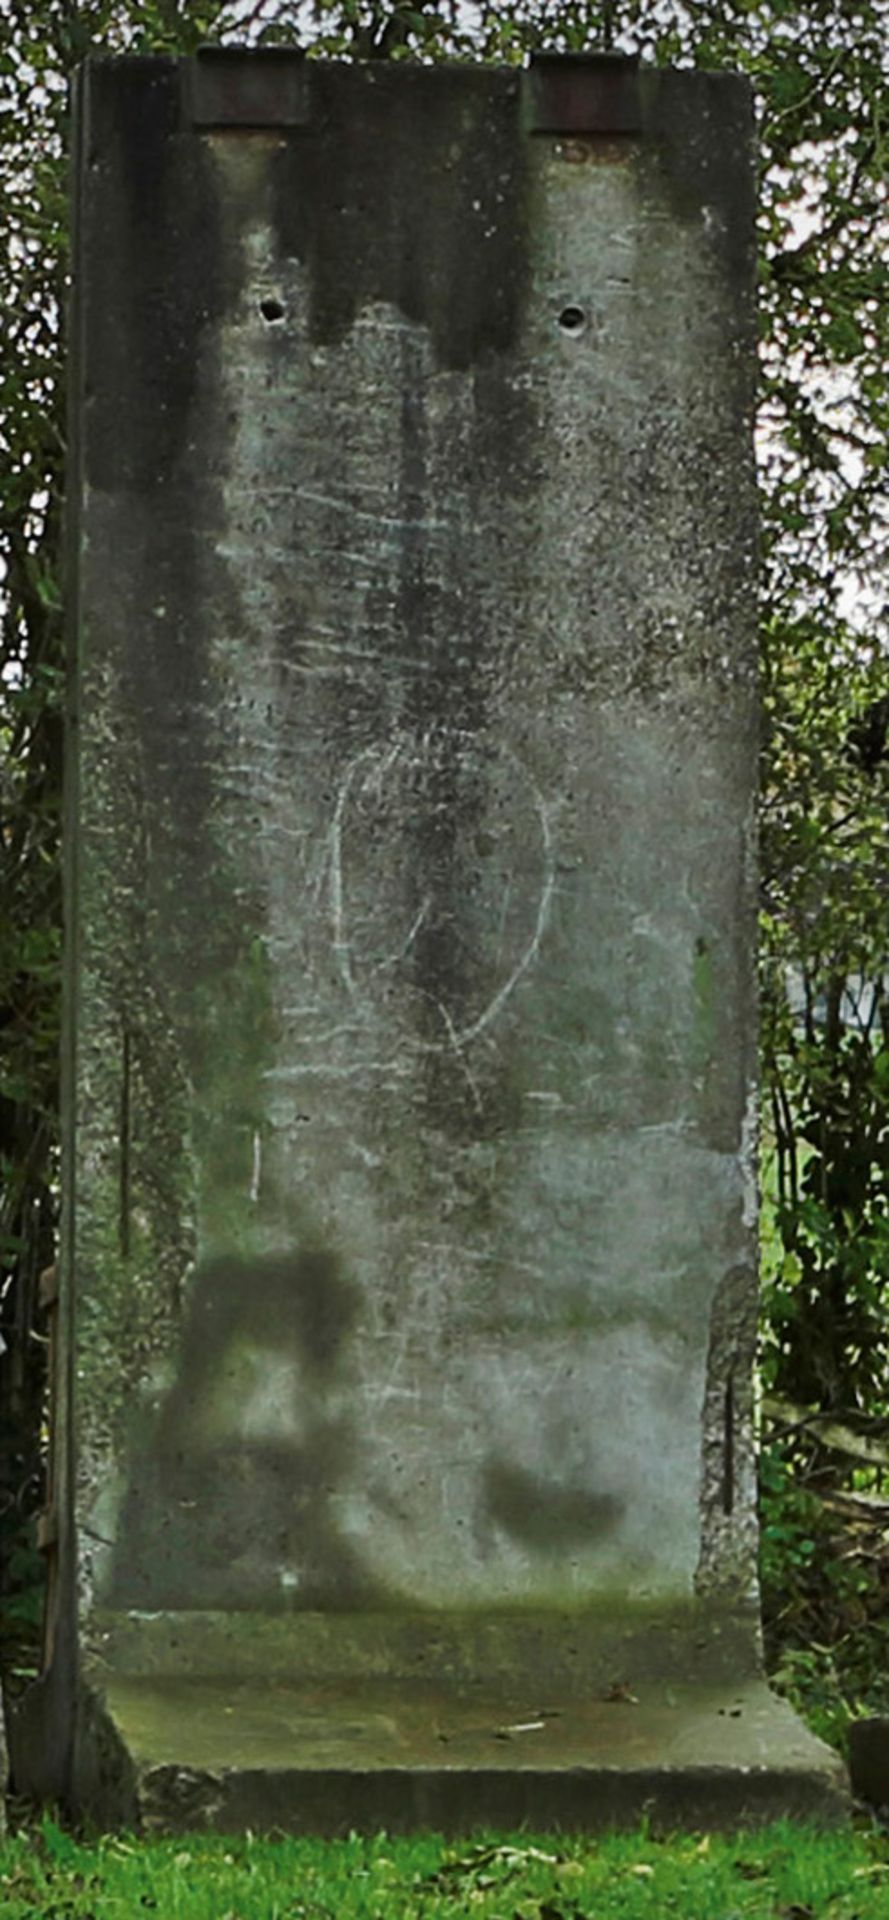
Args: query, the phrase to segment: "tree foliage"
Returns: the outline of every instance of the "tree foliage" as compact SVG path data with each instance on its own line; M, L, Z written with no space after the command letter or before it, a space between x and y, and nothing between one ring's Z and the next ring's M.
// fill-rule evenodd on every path
M341 0L5 0L8 29L0 61L0 304L4 325L0 370L2 637L0 664L2 922L0 972L3 1331L9 1349L2 1505L7 1519L27 1508L37 1484L41 1354L35 1278L52 1253L57 1115L62 646L59 565L64 443L65 167L67 81L90 51L191 52L204 40L301 43L319 57L523 60L531 48L617 47L657 63L739 68L752 77L759 112L762 364L759 437L763 531L762 629L766 715L763 827L763 1054L768 1142L765 1167L774 1229L766 1238L763 1374L767 1390L802 1409L889 1421L887 1313L889 1302L889 885L887 881L889 662L879 584L887 533L886 219L887 103L883 0L504 0L501 5ZM839 1471L830 1449L786 1447L780 1459Z

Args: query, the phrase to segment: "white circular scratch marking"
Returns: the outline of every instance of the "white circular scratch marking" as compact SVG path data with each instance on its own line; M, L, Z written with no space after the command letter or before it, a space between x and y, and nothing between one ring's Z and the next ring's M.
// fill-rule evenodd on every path
M529 791L540 826L544 873L532 935L507 979L475 1019L458 1029L446 1007L438 1003L448 1035L443 1041L414 1040L417 1050L429 1053L461 1052L493 1023L536 958L547 925L555 878L554 847L547 806L533 776L511 749L500 744L497 751L512 763ZM334 956L344 988L355 1006L368 997L359 993L353 970L347 918L344 876L343 835L346 812L359 770L366 765L375 766L377 791L382 791L384 777L406 748L415 756L429 751L432 736L427 732L418 743L403 734L382 755L376 746L361 751L348 766L338 792L330 833L329 887ZM432 903L427 895L396 958L403 958L414 942Z

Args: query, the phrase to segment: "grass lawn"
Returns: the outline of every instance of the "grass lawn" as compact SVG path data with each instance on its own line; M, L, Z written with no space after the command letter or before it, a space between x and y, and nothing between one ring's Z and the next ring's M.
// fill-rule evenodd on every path
M0 1843L0 1920L105 1920L151 1916L156 1920L388 1920L388 1915L443 1920L468 1914L480 1920L653 1920L672 1914L695 1920L889 1920L889 1833L829 1832L784 1824L734 1838L683 1836L657 1841L643 1833L592 1838L486 1836L455 1844L432 1835L393 1840L386 1836L331 1842L248 1837L204 1837L149 1843L109 1836L87 1844L48 1823Z

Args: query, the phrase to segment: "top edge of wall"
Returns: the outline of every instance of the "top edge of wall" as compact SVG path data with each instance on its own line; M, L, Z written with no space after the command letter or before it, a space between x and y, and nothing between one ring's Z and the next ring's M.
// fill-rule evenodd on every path
M179 73L182 123L203 131L226 128L311 127L323 112L322 86L384 87L398 93L470 88L515 98L528 134L623 135L642 137L658 130L658 122L695 107L709 119L721 109L752 111L752 91L747 77L733 72L643 66L636 56L599 52L534 54L525 68L447 61L432 65L404 62L311 59L303 49L272 47L256 49L209 46L190 58L167 55L91 55L80 68L80 79L113 80L118 76L146 81Z

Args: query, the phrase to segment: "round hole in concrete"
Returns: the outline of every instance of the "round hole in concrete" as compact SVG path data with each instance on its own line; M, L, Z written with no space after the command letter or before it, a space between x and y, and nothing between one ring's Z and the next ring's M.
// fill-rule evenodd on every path
M587 321L587 317L583 309L576 305L566 305L559 314L558 324L562 331L570 335L577 335L584 331Z
M270 324L281 322L285 316L285 310L281 300L273 296L263 297L260 303L260 312L264 320Z

